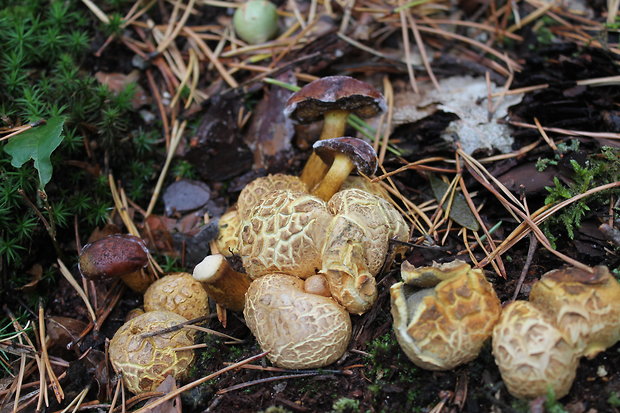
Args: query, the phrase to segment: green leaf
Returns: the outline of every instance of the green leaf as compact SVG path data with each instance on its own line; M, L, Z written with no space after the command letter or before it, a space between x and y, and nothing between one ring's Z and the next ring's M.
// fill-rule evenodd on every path
M464 227L474 231L478 231L479 225L464 197L459 191L454 194L452 205L450 209L449 217L456 222ZM442 199L449 187L450 186L432 174L429 174L429 181L434 195L438 202ZM443 210L447 210L448 204L448 199L442 206Z
M34 165L38 172L40 184L42 189L50 181L52 174L52 165L50 159L51 153L59 146L63 139L62 133L65 120L65 117L52 117L45 124L28 130L10 139L8 143L4 146L4 151L12 157L11 165L18 168L31 159L34 160Z

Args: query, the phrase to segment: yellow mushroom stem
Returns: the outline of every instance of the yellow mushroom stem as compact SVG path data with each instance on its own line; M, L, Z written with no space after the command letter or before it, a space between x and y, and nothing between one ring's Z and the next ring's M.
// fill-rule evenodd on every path
M245 294L250 285L250 280L247 275L236 271L232 268L223 255L218 254L208 256L194 268L193 275L194 279L200 281L207 292L220 306L235 311L240 311L244 309Z
M139 293L144 293L153 282L153 278L142 269L136 271L119 276L125 284L132 290Z
M349 157L343 154L336 154L333 161L326 174L315 189L313 190L312 194L325 201L328 201L339 190L343 183L355 167L355 164L351 161Z
M345 110L334 110L325 113L323 128L319 140L329 139L343 136L346 128L347 119L350 112ZM300 179L311 189L315 187L328 170L328 166L314 153L312 153L309 158L301 174Z

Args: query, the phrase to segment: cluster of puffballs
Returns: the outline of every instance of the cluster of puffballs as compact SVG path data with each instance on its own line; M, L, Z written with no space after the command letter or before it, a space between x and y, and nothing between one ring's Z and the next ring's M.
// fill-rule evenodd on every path
M284 112L298 124L323 120L323 130L300 177L278 174L255 179L241 191L237 203L219 219L219 235L211 244L211 253L189 273L169 274L150 284L143 273L149 254L140 238L117 235L86 245L80 257L80 271L91 280L117 274L133 289L144 293L144 314L135 314L119 329L109 344L111 366L122 375L126 388L135 394L154 390L169 375L183 380L193 360L194 329L174 327L208 314L210 297L220 310L242 311L247 325L273 365L286 368L319 368L335 362L344 355L351 337L350 314L362 314L371 308L378 294L374 276L402 250L390 244L390 240L407 241L410 229L382 187L364 178L375 173L377 159L372 147L362 140L343 136L349 113L368 118L386 109L382 94L363 82L340 75L312 81L289 99ZM533 287L529 301L510 302L504 309L483 272L457 260L447 264L416 268L404 261L401 268L402 281L390 288L394 332L404 352L414 364L429 370L448 370L476 358L485 342L492 337L494 357L510 394L527 399L545 395L550 387L559 398L569 392L580 356L592 357L620 340L620 285L605 267L595 267L592 273L575 269L557 270L544 275ZM240 256L244 268L238 271L227 262L229 256ZM362 176L350 176L355 169Z

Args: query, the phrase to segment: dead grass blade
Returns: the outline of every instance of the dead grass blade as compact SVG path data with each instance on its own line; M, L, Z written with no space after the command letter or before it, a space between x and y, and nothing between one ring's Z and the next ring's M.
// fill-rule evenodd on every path
M47 376L50 380L54 393L58 403L61 403L64 398L64 392L54 371L53 370L47 350L46 335L45 331L44 314L43 306L39 304L38 313L38 329L39 327L38 335L40 344L41 358L43 362Z
M264 357L269 353L267 352L263 352L256 355L249 357L234 364L225 367L213 373L195 381L185 385L166 395L149 405L137 410L135 413L145 413L147 409L151 409L162 404L167 401L172 399L178 395L201 384L210 380L222 374L235 369Z
M72 274L61 260L59 257L57 261L60 271L63 276L76 291L85 304L92 322L96 322L96 317L95 313L87 296L85 292L75 279Z

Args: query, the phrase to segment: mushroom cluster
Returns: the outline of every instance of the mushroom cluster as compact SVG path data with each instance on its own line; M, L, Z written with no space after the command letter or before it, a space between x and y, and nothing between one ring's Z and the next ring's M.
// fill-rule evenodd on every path
M529 301L515 301L507 306L493 332L493 353L503 379L510 393L516 397L530 399L546 394L550 387L559 399L568 393L575 377L579 358L583 356L591 358L620 341L620 283L612 276L607 267L597 266L590 272L576 268L568 268L550 271L532 286Z
M372 146L360 139L343 136L348 115L352 113L365 117L373 116L385 108L385 103L380 93L370 86L351 78L337 76L318 80L309 84L291 97L284 112L294 120L305 123L324 118L323 132L300 178L276 174L256 179L242 190L236 208L220 220L220 236L214 245L222 254L224 250L238 253L251 284L247 284L243 310L248 326L263 349L269 351L268 358L277 366L293 368L313 368L327 365L340 358L346 349L351 335L350 313L361 314L371 307L377 295L375 277L386 261L390 261L400 250L388 248L390 239L408 240L409 227L382 190L365 179L348 177L354 169L362 176L373 176L377 167L377 156ZM204 282L204 261L194 269L194 277ZM229 288L231 294L239 298L241 289ZM226 307L223 297L212 295L219 304ZM231 274L227 279L231 282L236 276Z

